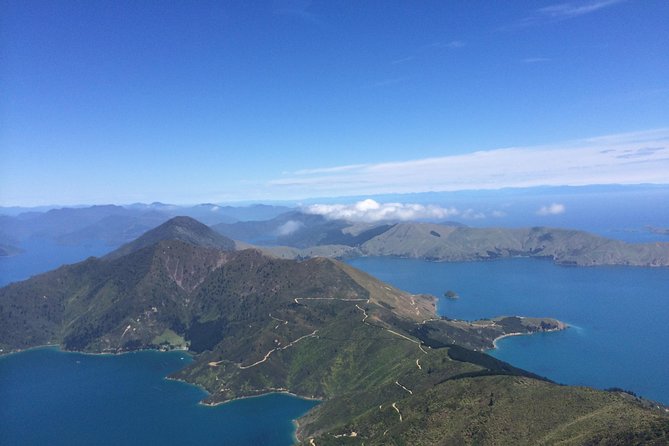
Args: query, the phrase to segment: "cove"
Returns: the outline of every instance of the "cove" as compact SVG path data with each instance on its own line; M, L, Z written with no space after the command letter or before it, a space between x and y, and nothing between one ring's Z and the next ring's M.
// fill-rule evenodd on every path
M168 374L181 368L193 360L183 352L167 352L144 351L119 355L92 355L64 352L54 348L39 348L0 357L0 444L43 445L93 444L97 445L144 444L259 445L289 445L294 443L294 426L292 421L305 413L318 403L282 394L275 394L239 400L213 407L197 404L206 394L202 389L186 383L165 379Z
M452 318L472 320L503 315L554 317L572 326L564 332L509 337L499 340L497 349L488 352L495 357L563 384L592 386L598 388L620 387L634 392L646 398L669 404L669 382L666 378L669 363L669 268L607 267L582 268L558 266L547 260L517 258L483 262L438 263L421 260L381 257L365 257L348 260L350 264L402 289L415 293L428 293L439 297L438 313ZM442 294L451 288L461 296L458 300L445 299Z

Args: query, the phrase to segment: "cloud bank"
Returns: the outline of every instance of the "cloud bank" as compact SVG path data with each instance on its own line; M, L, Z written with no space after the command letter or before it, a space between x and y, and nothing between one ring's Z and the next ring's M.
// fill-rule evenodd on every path
M442 157L370 164L352 164L337 166L320 166L291 173L269 182L268 186L276 195L295 197L334 196L441 191L475 190L545 186L579 186L597 184L669 184L669 128L650 131L606 136L544 146L503 148Z
M557 203L553 203L547 206L543 206L537 211L537 215L543 216L563 214L566 210L566 207L562 204Z
M303 211L307 213L321 215L329 219L340 219L357 222L375 222L387 220L395 221L399 220L401 221L421 219L443 219L463 214L455 208L446 208L434 205L427 205L404 203L380 203L371 199L367 199L353 204L318 204L306 206Z

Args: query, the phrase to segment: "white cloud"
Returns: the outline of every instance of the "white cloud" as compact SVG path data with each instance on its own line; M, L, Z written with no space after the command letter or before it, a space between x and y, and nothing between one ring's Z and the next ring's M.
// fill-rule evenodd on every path
M374 222L386 220L403 220L401 221L420 219L440 219L452 217L461 214L456 208L446 208L434 205L427 205L404 203L379 203L371 199L367 199L353 204L318 204L306 206L303 211L307 213L321 215L329 219L340 219L357 222Z
M286 236L291 234L295 232L305 225L301 222L293 220L290 220L277 228L276 232L278 236Z
M669 184L669 128L650 131L606 136L544 146L503 148L432 158L370 164L327 166L295 172L269 182L268 186L279 196L297 198L305 197L417 192L497 189L510 187L561 186L566 185L577 186L597 184Z
M462 212L461 216L466 219L481 219L485 218L485 214L481 212L475 211L476 210L470 208Z
M434 45L435 47L442 48L456 49L461 48L465 46L465 43L461 41L457 40L453 40L445 43L438 43Z
M515 24L501 28L503 31L520 27L537 26L576 18L597 12L620 3L626 2L628 0L592 0L586 1L582 0L580 1L557 3L536 9Z
M542 216L555 215L563 214L566 210L566 207L562 204L557 203L553 203L547 206L542 206L537 212L537 214Z
M604 8L611 6L625 0L598 0L586 2L572 3L571 2L556 4L541 8L537 10L538 14L553 18L567 18L576 17L595 12Z

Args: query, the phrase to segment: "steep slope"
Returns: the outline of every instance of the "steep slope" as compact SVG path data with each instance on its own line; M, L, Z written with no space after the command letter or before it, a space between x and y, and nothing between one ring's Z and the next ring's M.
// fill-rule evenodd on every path
M93 258L0 289L0 348L2 353L48 343L75 350L116 352L148 348L188 348L195 356L195 361L171 377L200 385L210 393L205 402L213 405L236 398L281 391L325 400L315 411L300 421L300 436L308 444L342 443L384 444L388 434L407 444L428 444L440 439L485 444L536 444L536 439L555 438L667 438L669 418L644 406L644 401L592 390L559 386L472 349L485 350L498 335L560 329L564 326L552 319L508 318L470 322L436 318L434 297L408 294L336 260L317 258L299 262L268 257L255 250L228 252L192 243L210 243L208 237L192 237L192 233L208 234L199 226L177 221L174 225L149 234L153 240L190 230L187 241L165 238L147 246L141 239L123 256L100 259ZM528 419L513 401L531 402L532 412ZM631 414L627 419L616 415L618 411ZM613 422L617 429L606 429Z
M122 246L116 250L105 256L105 259L116 259L143 248L164 240L178 240L193 245L197 246L214 248L225 251L231 251L235 249L235 242L227 237L221 235L207 226L192 218L188 217L180 216L171 219L157 227L145 233L135 240Z
M342 417L342 413L357 405L355 400L339 404L325 404L318 406L300 421L299 437L304 445L385 445L389 444L425 446L438 445L517 445L521 446L550 445L666 445L669 440L669 418L659 410L650 410L633 397L622 393L597 391L588 388L559 386L532 378L496 375L475 377L452 377L423 388L407 386L412 392L398 392L391 400L372 407L358 416ZM333 420L348 420L337 425Z
M198 247L179 241L162 241L157 244L140 249L118 259L103 259L91 258L77 264L64 266L58 269L0 289L0 347L7 351L47 344L59 344L67 349L99 352L131 350L140 347L158 347L152 340L168 329L182 332L187 320L188 296L206 277L213 270L225 261L225 253L216 249Z

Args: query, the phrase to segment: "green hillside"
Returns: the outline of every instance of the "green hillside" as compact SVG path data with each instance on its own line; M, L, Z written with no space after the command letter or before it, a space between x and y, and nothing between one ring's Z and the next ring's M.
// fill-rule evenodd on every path
M377 236L361 245L361 252L366 255L411 257L442 261L455 261L482 260L518 256L549 258L560 264L584 266L609 265L669 266L669 243L632 244L604 238L581 231L540 227L511 229L507 228L476 228L445 226L426 223L400 223L382 234Z
M119 253L102 259L91 258L0 289L0 347L3 353L51 343L69 350L93 352L120 352L141 349L188 349L196 360L171 377L202 386L209 394L204 402L209 405L270 392L286 392L323 401L300 421L298 434L305 444L551 444L619 444L623 440L661 444L669 434L669 416L646 402L628 395L558 385L481 353L500 335L564 329L564 324L552 319L506 317L477 321L459 321L436 317L434 297L405 293L339 261L319 257L301 262L271 258L253 249L231 252L211 247L207 232L195 222L181 218ZM179 240L168 238L179 233Z

